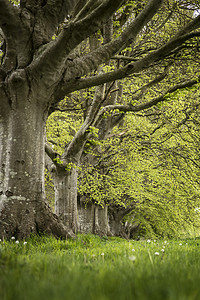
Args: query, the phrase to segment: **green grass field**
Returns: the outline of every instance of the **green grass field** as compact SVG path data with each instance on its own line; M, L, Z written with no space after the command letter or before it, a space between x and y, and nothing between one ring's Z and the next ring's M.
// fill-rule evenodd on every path
M46 237L33 237L25 242L21 241L17 244L15 240L0 242L0 300L60 300L64 299L75 300L105 300L109 299L116 300L121 299L125 300L136 299L161 300L165 299L184 300L200 299L200 239L170 240L157 240L129 241L118 238L102 238L92 235L79 235L77 239L64 241Z

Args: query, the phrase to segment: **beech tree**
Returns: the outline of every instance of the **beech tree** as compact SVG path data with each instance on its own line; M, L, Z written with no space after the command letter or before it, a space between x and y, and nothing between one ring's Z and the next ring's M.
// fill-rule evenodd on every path
M99 66L132 43L140 32L164 4L164 0L150 0L134 19L130 21L120 35L110 42L84 55L74 57L74 51L81 42L101 28L103 23L126 1L122 0L107 0L101 1L87 0L68 0L64 1L56 0L51 1L23 0L16 5L7 0L0 0L0 10L1 46L2 52L0 74L0 189L0 237L8 237L14 235L20 238L27 236L31 233L45 232L54 234L58 236L64 236L68 233L66 228L51 211L45 202L44 179L44 161L45 127L46 120L53 107L68 94L74 91L116 80L141 71L156 62L164 58L188 40L199 35L200 16L193 18L182 28L177 31L171 39L163 43L160 48L150 52L136 61L132 61L119 69L95 76L89 75ZM90 125L91 121L76 134L74 141L65 150L62 160L62 166L66 168L80 155L80 145ZM90 110L90 115L95 117L97 112L93 105ZM73 167L69 172L72 179L75 175ZM130 105L126 106L122 110L130 110ZM133 111L139 108L131 108Z
M62 155L60 155L58 161L58 154L46 144L46 150L53 163L52 171L56 193L55 194L56 203L55 206L56 213L62 218L69 228L76 232L77 230L77 178L78 168L85 145L89 145L95 144L94 136L96 135L96 140L105 139L107 135L118 123L123 117L126 112L138 112L149 108L167 99L166 95L172 93L177 90L193 85L199 81L197 79L191 80L183 80L182 76L180 83L172 86L170 81L167 80L171 71L176 82L181 73L184 77L184 72L177 73L172 69L178 67L177 59L175 59L175 55L179 54L179 60L183 55L179 52L188 46L186 45L179 49L175 48L176 51L171 51L158 62L149 65L150 79L145 72L144 67L141 72L137 74L137 78L127 80L130 92L126 92L132 100L130 101L125 100L127 104L125 105L119 104L123 102L117 95L118 88L116 82L113 82L107 86L103 85L97 87L82 126L65 148ZM132 61L136 60L134 52L139 53L139 57L149 53L149 49L152 45L153 50L155 47L155 30L160 26L160 22L154 24L150 24L146 26L131 46L132 49L130 55L118 55L111 58L119 61L118 66L126 64L127 61ZM107 44L113 39L112 30L113 23L111 19L103 26L103 45ZM169 27L171 23L173 29L177 30L177 24L172 24L172 21L166 24L171 16L178 13L174 10L168 11L164 6L166 16L161 24ZM169 38L174 36L169 32L162 30L156 41L157 48L163 47L163 33L166 41L166 36ZM94 205L88 209L89 218L84 210L84 220L88 220L97 216L99 207ZM94 233L98 231L98 220L93 220L88 224L84 224L79 213L79 221L81 228L89 228L93 224ZM183 26L188 22L187 17L188 11L186 8L186 17L179 14L175 21ZM156 97L151 95L148 97L143 97L148 93L155 87L160 90L161 96ZM94 37L90 37L90 51L96 50L95 46L100 44ZM97 164L96 159L91 155L87 155L87 161L89 160L91 164ZM131 19L137 11L137 6L128 16ZM190 76L195 77L194 73L188 72L188 79ZM105 217L106 213L99 213L100 218ZM106 230L105 223L101 219L104 229L104 233ZM120 19L123 19L123 14L119 13ZM110 67L108 59L105 66ZM152 79L154 73L160 74ZM137 83L138 80L142 81L143 85ZM139 103L142 105L133 105L133 103ZM108 75L101 72L101 76ZM184 62L184 67L189 64ZM97 199L92 202L98 202ZM65 163L68 162L67 168ZM89 189L93 190L94 186ZM117 101L118 105L116 105L116 97ZM69 149L77 149L72 151ZM161 16L161 11L158 15ZM138 93L135 92L138 88ZM189 18L191 14L189 11Z

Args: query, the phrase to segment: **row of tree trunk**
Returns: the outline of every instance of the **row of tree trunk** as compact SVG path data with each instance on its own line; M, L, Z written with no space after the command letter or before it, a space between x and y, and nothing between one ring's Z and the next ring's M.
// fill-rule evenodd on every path
M108 206L103 207L90 203L86 207L83 200L77 207L77 197L78 167L82 164L89 164L93 165L98 162L96 157L91 155L84 155L84 147L88 139L92 135L87 131L91 126L95 126L98 130L98 140L105 140L108 134L112 131L113 127L117 125L123 117L123 114L117 119L111 115L105 119L98 116L101 106L111 105L115 104L119 94L117 85L114 81L113 83L96 87L96 90L92 102L89 106L85 117L85 121L70 143L66 146L64 153L60 158L60 164L55 160L56 154L48 144L46 147L46 152L49 156L47 165L50 172L51 172L55 191L55 213L64 223L71 232L87 232L104 235L125 235L125 230L123 230L122 219L118 218L116 212L112 222L110 220L108 213ZM113 21L111 17L104 26L103 35L105 45L111 40L113 33ZM98 36L94 35L90 37L90 48L91 52L99 46L99 40ZM99 73L103 72L100 68Z

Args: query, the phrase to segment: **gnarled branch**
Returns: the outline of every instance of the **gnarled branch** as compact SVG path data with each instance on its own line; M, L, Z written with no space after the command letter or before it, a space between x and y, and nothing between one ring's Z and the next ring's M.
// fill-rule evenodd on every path
M102 22L105 22L121 4L124 0L104 0L100 5L84 18L80 19L76 18L64 27L62 31L56 40L48 45L47 49L38 57L33 62L28 68L28 72L30 76L37 78L41 74L46 73L42 80L38 81L37 84L40 85L46 84L47 86L51 87L59 82L63 76L66 66L68 69L69 65L67 63L67 57L72 50L86 38L96 31L101 26Z

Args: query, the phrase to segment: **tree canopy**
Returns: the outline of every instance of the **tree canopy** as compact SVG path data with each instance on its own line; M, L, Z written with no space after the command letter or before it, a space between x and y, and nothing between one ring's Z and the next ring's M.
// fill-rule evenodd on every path
M1 48L0 85L0 155L1 179L0 183L1 215L1 236L15 234L21 237L28 235L32 232L46 232L61 236L66 235L67 230L56 216L52 214L44 202L44 152L46 120L51 113L58 109L67 109L65 102L77 102L73 109L83 110L81 125L75 115L70 118L76 123L75 130L68 124L63 130L68 132L68 139L62 140L63 132L59 141L49 134L49 142L55 145L55 150L46 143L46 150L53 163L57 173L57 193L67 194L71 209L67 219L75 215L76 207L73 201L76 197L77 183L77 168L86 152L87 143L96 145L95 138L102 136L105 141L111 131L127 114L142 114L145 126L152 130L152 138L160 129L161 139L165 137L166 125L176 107L180 110L180 121L185 125L198 107L198 101L185 106L187 89L199 84L199 33L200 21L198 1L153 0L143 1L106 0L102 1L86 0L62 1L58 0L48 1L28 0L16 1L0 0L0 32ZM170 145L161 144L162 149L153 151L161 158L162 155L170 160L177 149L175 132L170 139ZM145 195L153 193L152 182L159 188L164 184L153 176L151 180L142 175L148 183L143 191ZM139 151L142 169L145 162L154 168L152 154L142 157L143 151L136 148L134 156ZM159 108L159 103L167 102L172 104L165 109ZM195 162L195 151L189 154L191 161ZM154 140L147 141L151 147L156 147ZM133 156L131 144L127 151L128 155ZM76 220L67 225L76 229ZM122 154L117 163L122 165L124 159ZM180 164L180 155L176 155L176 163ZM56 113L59 122L64 116ZM117 183L118 176L112 170L114 178ZM190 97L197 92L191 90ZM189 138L185 132L183 140ZM184 144L181 140L180 145L184 150ZM68 185L67 190L59 188ZM167 117L161 120L160 114ZM130 123L130 128L134 118L140 120L135 116ZM83 95L83 88L87 96ZM67 123L71 122L68 116ZM96 86L95 91L91 90Z

